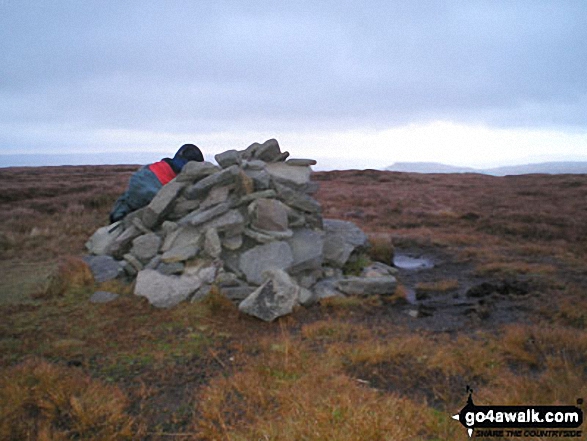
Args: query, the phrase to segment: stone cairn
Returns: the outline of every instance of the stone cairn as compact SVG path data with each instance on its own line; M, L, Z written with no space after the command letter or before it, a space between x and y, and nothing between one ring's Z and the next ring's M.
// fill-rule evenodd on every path
M256 143L241 151L229 150L214 156L218 166L208 162L189 162L178 176L162 188L149 205L130 214L121 221L98 229L85 245L91 254L85 258L98 282L114 278L136 279L134 294L145 297L155 307L172 307L186 300L197 301L207 296L214 284L223 296L239 304L239 310L268 322L289 313L298 305L308 306L330 296L363 295L391 295L396 289L395 268L376 262L362 269L360 276L344 276L342 269L349 260L355 259L368 248L368 237L354 224L348 221L323 219L320 205L311 195L317 191L319 185L311 180L311 167L317 161L309 159L287 159L290 153L281 151L277 140L271 139L262 144Z

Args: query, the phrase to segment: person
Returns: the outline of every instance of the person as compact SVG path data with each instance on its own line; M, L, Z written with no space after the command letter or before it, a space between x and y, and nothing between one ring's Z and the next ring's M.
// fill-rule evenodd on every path
M185 165L190 161L204 162L203 154L197 146L193 144L184 144L177 152L173 158L164 158L160 161L142 167L136 172L130 178L127 190L121 195L115 203L109 215L110 222L114 223L122 219L130 213L149 204L160 189L178 175Z

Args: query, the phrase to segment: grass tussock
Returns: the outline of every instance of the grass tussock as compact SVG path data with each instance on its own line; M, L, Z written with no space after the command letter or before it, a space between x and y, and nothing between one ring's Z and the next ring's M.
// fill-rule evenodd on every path
M56 270L50 276L45 286L32 297L36 299L48 299L58 297L62 297L69 290L78 290L81 288L88 287L94 283L94 279L89 267L84 261L79 258L71 256L67 256L62 258Z
M370 246L369 253L371 260L390 265L393 259L394 253L394 248L391 234L387 233L369 233L368 237Z
M127 414L128 400L117 386L106 385L83 374L77 369L58 366L39 359L30 359L14 367L2 370L0 381L0 438L4 440L25 440L110 439L114 440L133 439L133 419Z
M432 282L421 282L416 284L416 290L426 292L444 292L456 290L459 286L458 280L454 279L445 279Z

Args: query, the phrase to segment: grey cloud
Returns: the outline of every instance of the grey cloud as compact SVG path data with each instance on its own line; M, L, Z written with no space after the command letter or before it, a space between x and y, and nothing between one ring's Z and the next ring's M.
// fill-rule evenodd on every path
M437 119L484 122L500 126L587 125L587 83L583 80L587 55L587 28L583 24L587 6L584 2L499 1L397 2L265 2L261 1L241 2L5 2L0 5L0 79L0 117L2 121L55 122L78 121L80 125L156 129L179 129L203 125L222 126L251 123L299 125L376 124L389 125Z

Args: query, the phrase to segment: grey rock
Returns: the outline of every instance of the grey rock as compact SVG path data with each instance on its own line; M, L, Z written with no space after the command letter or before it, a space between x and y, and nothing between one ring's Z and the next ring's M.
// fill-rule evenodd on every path
M289 157L290 153L286 151L281 153L272 160L271 162L275 163L276 162L283 162Z
M298 300L301 305L306 307L310 306L314 304L318 301L316 294L312 291L303 287L300 287L299 295L298 296Z
M181 225L188 225L196 226L204 223L227 212L230 208L230 206L226 201L225 203L221 203L210 208L202 208L197 210L193 212L181 219L178 223Z
M177 181L182 182L195 182L201 179L211 175L219 171L220 169L219 167L211 163L206 161L202 162L193 161L189 161L182 169L180 173L176 178Z
M293 235L293 230L288 230L281 232L276 231L260 230L261 229L253 230L245 227L244 231L244 235L258 242L263 244L271 242L277 240L283 240L291 238Z
M304 189L303 189L306 194L314 194L319 190L320 186L319 182L309 181L304 187Z
M323 219L320 213L307 213L304 215L306 223L306 226L310 228L323 230Z
M264 169L259 170L255 169L247 169L243 172L253 181L254 188L256 191L260 191L264 190L269 189L271 181L271 175Z
M215 282L219 287L240 286L242 284L239 279L237 275L231 272L227 272L222 270L218 272L216 277Z
M88 240L85 245L87 249L91 254L98 255L104 255L109 253L111 247L119 236L123 233L124 229L121 222L119 221L110 225L99 228Z
M204 284L194 293L190 300L191 304L192 303L198 302L202 300L210 294L212 287L208 284Z
M147 227L143 221L142 218L143 214L144 216L148 207L144 207L143 211L141 215L141 216L137 216L132 217L132 221L131 224L133 225L144 234L148 234L152 232L151 228Z
M202 231L203 230L214 228L219 232L224 232L229 236L233 236L242 233L244 228L245 220L242 214L237 209L233 209L210 221L201 226Z
M162 261L166 263L180 262L188 260L196 256L199 251L199 247L195 245L189 244L184 245L178 245L167 251L162 255Z
M161 245L161 238L157 234L153 233L148 233L150 234L145 234L134 239L132 243L131 253L140 261L145 264L151 260L158 252Z
M303 166L301 167L308 166L312 166L317 164L317 161L313 159L292 158L291 158L286 161L286 164L292 166Z
M216 274L218 273L218 267L215 263L210 261L206 259L199 259L197 263L185 268L184 273L187 276L194 276L200 279L203 283L208 284L212 284L216 278Z
M204 209L227 201L229 193L233 186L222 186L220 187L215 187L211 189L206 198L201 204L200 207Z
M293 209L289 207L288 214L288 223L291 228L297 228L302 227L306 224L306 220L305 215L301 212L295 209Z
M233 165L241 165L242 159L239 152L236 150L228 150L224 152L215 155L215 160L222 168L226 168Z
M171 211L172 205L179 193L186 185L184 182L180 182L175 179L162 187L145 209L142 215L143 224L148 228L152 228L159 224L167 214Z
M338 281L337 284L337 288L345 294L362 296L379 295L389 295L394 294L397 282L394 276L382 276L380 277L372 277L368 278L356 277L348 277Z
M221 242L216 229L214 228L210 228L205 232L204 248L205 252L210 256L214 258L218 258L222 251L222 247Z
M169 234L166 237L161 248L161 252L167 252L172 248L177 246L188 245L193 245L200 246L201 232L199 228L187 225L181 227Z
M310 181L311 169L307 166L292 166L285 163L273 163L267 165L266 170L272 177L280 182L293 187L297 189L304 186Z
M299 299L301 288L293 282L285 271L278 269L272 269L265 272L266 281L257 289L239 304L239 310L244 313L254 316L268 322L272 321L279 317L286 315L292 312L294 307L299 304Z
M199 199L188 199L180 195L176 201L175 205L173 209L173 217L181 218L194 211L199 207L202 201Z
M312 288L314 294L317 301L328 298L333 297L346 297L342 292L338 290L336 278L326 278L317 282Z
M249 208L249 211L252 212L252 228L263 231L273 231L282 232L288 230L288 209L282 202L275 199L268 199L262 198L253 202Z
M289 187L278 182L273 182L274 185L279 197L283 199L286 204L299 209L305 212L312 213L319 213L321 210L321 206L316 200L305 194L299 192Z
M254 160L254 155L256 151L256 150L262 145L256 142L247 147L246 149L240 152L241 156L241 157L244 161L251 162Z
M142 270L144 267L143 263L137 259L134 255L128 253L123 256L124 260L130 264L132 266L138 271Z
M264 161L260 160L253 159L251 160L243 161L242 165L245 170L261 170L265 168L266 167L266 163Z
M157 268L161 263L161 255L156 255L145 265L144 269L157 269Z
M325 266L322 269L324 278L341 278L343 277L343 273L342 269Z
M95 282L100 283L115 279L121 275L122 275L123 269L122 264L110 256L102 255L97 256L85 256L83 259L88 265L94 277Z
M229 250L230 250L234 251L240 249L243 244L243 239L242 234L236 234L238 235L225 236L221 241L223 247Z
M220 287L220 293L224 296L233 301L239 301L243 300L249 296L257 288L247 285L242 286L232 286Z
M166 220L161 225L161 232L165 235L167 235L175 231L179 228L178 224L174 222Z
M253 284L260 285L263 281L263 272L272 268L282 269L286 269L293 263L293 258L290 246L286 242L278 241L266 244L257 246L241 254L239 262L239 268L245 275L248 282Z
M169 276L161 274L157 271L145 269L138 273L134 292L136 295L146 297L153 306L164 308L168 308L174 306L190 297L202 284L201 280L197 277L184 275L180 276Z
M242 205L247 204L255 200L262 198L274 198L278 195L277 194L274 189L268 189L270 190L265 190L257 192L252 193L244 196L239 200L238 205Z
M130 226L115 239L111 244L107 253L115 257L119 257L123 254L130 249L131 242L137 237L141 235L141 231L134 226Z
M119 296L119 294L114 293L106 291L97 291L93 293L93 294L90 298L90 302L93 303L107 303L116 300Z
M240 169L236 164L229 167L202 179L186 189L183 194L189 199L194 199L200 196L214 186L220 186L231 183L239 173Z
M359 250L368 248L368 239L365 233L357 227L354 223L346 221L329 219L325 219L323 223L325 232L324 245L324 261L328 264L337 267L342 267L348 260L352 252L357 249Z
M276 159L281 153L279 145L276 139L269 139L254 149L254 159L258 159L266 162L270 162Z
M133 278L138 274L138 270L135 267L125 260L123 260L121 264L125 273L128 277Z
M293 261L289 270L290 275L301 271L321 268L323 260L323 249L324 245L322 232L308 229L299 229L294 231L293 237L287 241L290 246L292 251Z
M155 269L162 274L167 275L175 275L182 274L185 268L185 264L181 262L175 262L169 263L161 262Z
M299 273L294 274L293 271L290 270L289 273L294 275L293 276L297 284L305 288L311 288L318 280L318 279L322 277L322 271L318 269L314 270L309 270Z
M362 270L361 277L377 277L390 275L395 277L399 273L399 269L384 264L380 262L374 262Z

